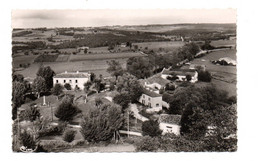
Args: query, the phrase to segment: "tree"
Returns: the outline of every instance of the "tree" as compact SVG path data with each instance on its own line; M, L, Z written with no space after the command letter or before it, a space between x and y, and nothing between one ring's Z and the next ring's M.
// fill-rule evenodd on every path
M162 130L160 130L158 121L152 120L146 120L148 121L144 121L142 125L142 134L145 135L143 136L148 135L152 137L160 136L162 132Z
M123 116L121 112L121 107L117 105L110 103L112 104L102 104L100 108L92 107L88 108L88 110L82 122L81 123L81 128L82 126L81 132L85 139L89 142L94 142L107 141L113 138L114 133L120 129L123 123Z
M74 140L76 133L76 131L69 129L68 129L64 131L63 136L63 140L70 143L71 142Z
M17 108L21 106L24 102L25 98L24 100L24 95L26 91L26 87L25 87L24 83L19 82L15 81L12 84L12 118L13 120L16 119L17 115Z
M210 82L211 80L211 75L208 71L204 71L200 70L199 72L198 70L198 80L201 81L206 82Z
M34 79L33 83L32 87L33 85L33 90L37 93L37 97L40 98L40 93L48 91L47 90L47 85L45 81L45 79L40 76L38 76Z
M39 76L43 78L44 78L45 82L46 82L46 86L47 90L50 90L53 86L53 77L55 74L55 72L48 66L45 67L41 66L38 71L37 74L37 76Z
M40 118L40 111L37 107L31 106L25 110L22 114L22 117L26 120L33 122L34 121L38 118Z
M96 76L95 74L91 72L90 75L90 81L93 82L95 80Z
M129 99L130 97L131 102L134 102L138 100L142 94L143 89L139 82L138 81L135 76L134 76L130 74L126 73L119 77L117 84L117 89L120 93L125 92L129 94Z
M13 73L12 78L13 83L15 81L20 82L24 82L24 76L20 74L14 74Z
M58 107L55 112L55 116L61 120L62 121L71 121L74 117L75 116L79 113L81 112L73 103L72 99L68 96L65 96L62 101L60 105Z
M123 69L120 64L119 61L113 60L109 61L107 61L108 66L107 71L109 73L111 73L111 75L116 77L116 81L118 77L119 76L123 75Z
M69 83L65 83L67 84L64 84L64 88L68 90L71 90L72 89L70 84Z
M89 82L85 82L84 85L84 91L87 93L92 84L90 83L92 82L87 81Z
M186 75L186 79L188 82L191 81L192 78L191 75Z
M145 57L132 57L127 60L127 66L126 64L127 71L131 74L135 76L139 79L143 79L148 77L151 76L153 68L153 67L150 61L149 62L149 58Z
M59 83L55 84L55 85L52 89L52 91L53 95L58 96L63 92L63 86L60 84ZM57 98L58 98L58 97L57 96Z
M113 98L113 102L114 102L122 107L122 110L126 110L124 109L128 108L129 104L131 101L129 94L125 92L121 92L123 93L120 93L114 96L116 97Z
M187 60L192 60L196 54L200 51L200 47L196 44L192 42L192 43L185 44L184 46L178 49L177 53L178 57L182 60L189 59Z
M20 140L21 145L25 146L27 149L35 149L37 145L35 140L34 139L32 135L25 130L21 132L19 138L19 142Z

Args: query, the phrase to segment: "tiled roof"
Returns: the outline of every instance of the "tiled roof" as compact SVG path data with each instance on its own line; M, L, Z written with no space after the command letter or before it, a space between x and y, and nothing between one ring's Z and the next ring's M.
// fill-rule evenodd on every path
M143 92L142 90L143 94L145 94L151 97L158 97L163 96L159 94L144 88L143 87Z
M61 73L59 75L58 73L55 77L54 75L54 78L88 78L88 73Z
M180 125L181 115L175 115L161 114L159 118L159 122L162 123L175 124Z

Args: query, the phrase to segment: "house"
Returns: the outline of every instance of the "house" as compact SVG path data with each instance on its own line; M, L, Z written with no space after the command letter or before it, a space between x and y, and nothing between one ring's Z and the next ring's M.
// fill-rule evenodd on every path
M77 52L79 52L83 51L84 52L89 50L89 47L78 47L77 50Z
M187 81L187 76L190 75L191 77L190 83L194 83L198 81L198 72L194 69L175 69L171 70L167 69L164 68L162 72L161 73L161 77L165 79L167 79L167 77L170 77L174 75L177 77L176 81Z
M121 43L120 46L122 47L126 47L128 45L125 43Z
M159 74L156 74L146 79L143 79L139 80L140 84L144 87L146 88L147 87L154 90L154 92L158 93L159 95L159 90L165 87L166 84L172 82L169 80L165 79L161 77L161 73L157 73Z
M180 127L181 127L180 125L181 115L173 115L165 114L161 114L159 117L158 122L159 120L159 127L162 131L162 133L163 135L167 133L174 133L176 135L180 135Z
M82 72L76 71L78 72L72 73L74 72L69 72L65 71L64 73L57 74L57 75L53 77L53 83L54 85L58 83L62 85L65 85L66 83L70 84L73 89L77 88L82 89L84 89L84 83L85 83L89 81L90 81L90 74L85 72L84 73Z
M155 92L150 88L145 88L144 87L143 92L140 98L139 97L139 102L149 107L148 111L153 112L157 112L161 110L162 110L162 95L159 94Z

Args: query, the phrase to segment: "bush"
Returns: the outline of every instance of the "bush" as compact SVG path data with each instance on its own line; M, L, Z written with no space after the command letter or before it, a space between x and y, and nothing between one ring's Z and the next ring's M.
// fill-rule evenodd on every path
M142 133L144 136L147 135L152 136L150 137L160 136L162 132L162 130L160 130L158 121L150 120L146 120L148 121L143 122L142 127Z
M49 136L54 136L63 134L63 132L64 132L67 125L67 123L60 122L57 126L51 126L47 128L45 128L39 131L38 134L39 139L40 137Z
M71 142L74 140L76 133L76 131L69 129L67 130L65 130L63 134L63 140L70 143Z
M62 101L62 102L58 107L55 112L55 116L61 120L62 121L71 121L75 115L76 117L76 115L81 112L73 103L73 102L69 96L65 96Z
M206 82L210 82L211 80L211 74L207 71L199 71L198 74L198 80L201 81Z
M40 117L40 112L38 108L33 106L32 106L28 108L24 111L23 112L22 114L21 112L21 118L25 120L33 122L35 120Z
M160 149L160 144L159 139L155 137L156 138L153 138L149 136L144 136L141 141L139 141L136 145L136 151L140 152L143 151L154 152L158 151L159 147Z
M26 131L24 129L24 131L20 133L19 140L22 146L24 146L28 149L35 149L36 147L36 143L33 138L33 136Z
M121 112L121 108L119 105L111 104L104 104L99 107L100 108L94 107L89 108L84 118L81 123L81 128L82 126L81 132L85 139L89 142L93 142L108 141L113 138L114 133L119 130L122 126L123 122L123 115Z
M71 85L67 83L65 85L64 83L64 88L68 90L71 90Z

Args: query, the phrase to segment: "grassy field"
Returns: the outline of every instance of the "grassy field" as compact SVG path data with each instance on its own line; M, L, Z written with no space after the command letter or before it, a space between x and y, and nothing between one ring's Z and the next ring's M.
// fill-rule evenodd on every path
M45 66L49 66L53 69L55 73L60 73L66 71L77 71L94 72L97 76L101 73L104 77L109 76L110 76L110 74L106 72L107 66L108 68L106 61L112 60L110 59L106 59L104 60L88 60L84 61L68 62L43 62L42 64ZM36 76L36 74L40 66L40 63L32 63L31 66L21 71L17 71L17 73L24 75L24 77L28 77L35 78ZM115 59L125 68L126 66L126 58L122 58L124 59Z
M216 47L221 46L236 45L236 40L218 40L216 41L211 41L211 45Z
M175 50L180 47L184 45L184 42L178 41L164 41L160 42L147 42L137 43L133 43L133 45L137 45L143 49L145 49L147 46L148 50L152 50L157 51L160 49L158 48L163 48L165 50Z
M216 86L219 89L224 90L228 92L230 97L231 96L236 95L236 71L236 66L226 66L216 65L212 63L211 64L211 60L216 60L223 57L229 57L235 60L236 60L236 51L233 49L226 49L228 50L214 52L210 53L205 56L194 60L189 63L193 64L197 64L206 65L206 69L215 77L219 78L222 80L216 79L212 79L212 84ZM199 86L202 85L203 87L203 83L200 83Z
M13 62L12 63L14 68L16 68L20 66L20 64L28 64L28 63L32 64L34 60L37 56L38 55L24 55L22 56L18 56L13 58Z
M138 53L140 52L122 52L120 53L115 53L99 54L94 54L78 55L71 55L70 60L70 61L74 62L75 61L94 60L99 60L112 59L125 58L136 57L143 56L145 55Z

